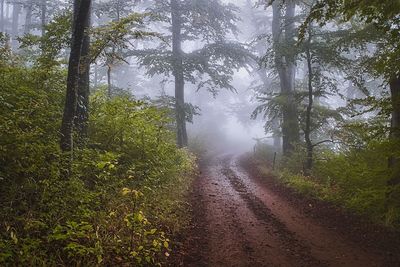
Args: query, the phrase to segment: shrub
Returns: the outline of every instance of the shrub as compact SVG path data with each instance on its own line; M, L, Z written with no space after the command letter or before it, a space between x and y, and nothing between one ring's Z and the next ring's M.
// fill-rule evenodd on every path
M168 128L170 121L166 115L166 110L143 101L139 101L128 95L108 99L103 91L97 91L92 98L88 143L86 148L75 151L69 178L60 176L64 156L58 148L59 129L62 109L65 74L62 69L46 70L45 76L38 68L28 68L20 65L0 64L0 82L3 86L0 95L0 197L2 204L0 211L0 265L32 266L61 265L102 266L121 265L157 266L166 261L172 250L171 237L187 225L188 219L185 197L195 166L193 156L185 150L181 150L176 147L173 133Z

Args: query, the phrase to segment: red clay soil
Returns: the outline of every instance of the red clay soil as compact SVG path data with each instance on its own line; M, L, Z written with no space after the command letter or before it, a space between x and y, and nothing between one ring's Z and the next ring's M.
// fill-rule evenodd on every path
M193 217L192 228L185 243L185 256L181 266L209 266L213 267L234 266L350 266L400 266L399 244L394 236L378 227L361 226L357 218L345 215L340 210L325 203L307 199L276 183L273 178L263 178L249 160L241 161L233 156L221 156L203 169L202 173L195 182L192 195ZM385 244L385 234L388 238ZM369 231L374 231L370 236Z

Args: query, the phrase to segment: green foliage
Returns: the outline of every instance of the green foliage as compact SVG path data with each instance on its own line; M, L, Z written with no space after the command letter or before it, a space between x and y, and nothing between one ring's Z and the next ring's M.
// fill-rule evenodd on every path
M276 174L281 181L288 186L293 188L300 193L338 204L343 206L357 213L370 217L373 221L393 227L400 227L400 207L394 199L398 199L399 193L398 187L390 188L387 184L390 177L390 171L387 167L387 159L391 153L396 153L393 149L393 145L388 142L377 142L370 142L367 146L349 149L340 153L331 151L330 149L324 148L318 149L315 154L315 161L312 176L305 176L301 174L303 160L305 159L304 151L298 150L280 166L280 170ZM392 192L391 198L388 198L388 192Z
M63 156L58 147L59 131L65 85L65 71L56 64L43 65L38 64L28 67L18 64L18 59L9 57L9 51L4 42L0 54L0 64L0 81L2 88L0 96L0 200L2 204L0 208L0 265L10 266L52 266L61 265L94 266L128 265L141 266L157 266L165 263L175 247L172 237L188 225L188 205L184 202L196 160L187 151L176 148L167 108L136 100L131 95L121 95L108 100L104 91L99 90L92 96L88 143L87 148L74 151L74 157L68 179L62 176Z
M21 53L26 63L31 62L47 70L65 63L65 59L66 49L68 49L70 45L70 41L72 20L71 21L72 16L71 12L64 11L56 16L50 23L45 26L46 32L44 36L40 36L28 34L20 38L19 37Z
M370 38L365 41L368 42L375 41L380 44L378 49L374 53L373 57L369 58L369 65L372 66L376 74L385 76L385 78L390 79L399 75L399 69L397 63L399 59L400 52L400 48L398 40L400 21L399 17L400 9L400 5L399 1L386 1L382 2L377 0L359 0L355 1L349 0L330 0L326 1L319 0L314 3L311 9L310 14L302 26L300 35L304 36L305 30L310 21L316 20L322 25L338 17L343 21L348 21L355 19L360 21L367 26L371 25L380 33L373 39Z
M189 1L179 1L179 6L178 11L182 25L182 43L189 41L196 41L203 44L200 48L190 52L181 54L182 57L183 71L185 81L196 84L198 89L206 89L215 95L221 89L235 90L231 83L234 70L246 65L250 56L249 52L241 44L234 42L230 42L226 40L228 35L237 33L236 22L239 20L237 14L238 10L233 4L226 4L219 0L191 0ZM172 32L169 32L164 35L163 42L159 43L158 47L129 51L124 55L136 57L139 65L146 68L146 72L150 77L159 74L165 75L168 79L172 76L175 62L171 49L172 45ZM164 0L157 1L149 9L152 14L156 14L158 24L162 21L164 27L170 29L171 27L171 1Z
M106 25L98 27L92 30L92 39L94 39L91 45L91 60L94 61L100 57L106 60L111 61L117 60L124 61L123 56L121 53L124 49L126 50L133 40L151 37L161 37L157 33L148 31L145 27L145 19L152 16L150 13L132 13L132 14L111 22Z

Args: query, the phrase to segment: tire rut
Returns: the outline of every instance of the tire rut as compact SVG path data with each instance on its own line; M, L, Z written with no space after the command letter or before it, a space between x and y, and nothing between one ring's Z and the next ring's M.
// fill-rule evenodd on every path
M266 229L270 234L277 235L282 242L286 249L286 254L291 257L293 257L302 262L301 266L327 266L326 264L311 256L310 248L304 245L297 239L295 234L288 229L285 224L275 217L269 208L256 196L249 191L246 186L236 174L234 171L225 165L222 170L222 174L227 177L230 183L235 190L245 202L247 206L253 213L257 219L261 221L265 225Z
M191 250L188 254L188 259L183 266L238 267L267 267L340 266L346 267L387 266L398 266L383 264L385 256L377 251L366 248L364 244L351 242L346 235L342 235L333 229L327 228L311 218L275 192L273 187L261 183L258 178L246 169L242 169L237 163L237 158L230 156L221 156L202 168L202 172L194 185L195 190L192 201L194 210L193 235L190 244Z

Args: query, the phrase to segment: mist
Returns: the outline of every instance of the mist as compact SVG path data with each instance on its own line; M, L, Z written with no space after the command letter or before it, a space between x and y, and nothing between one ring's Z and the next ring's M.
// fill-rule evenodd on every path
M400 266L400 1L342 0L154 0L0 0L0 266L293 266Z

